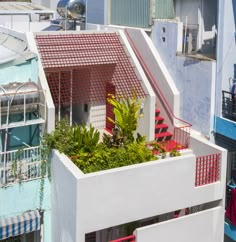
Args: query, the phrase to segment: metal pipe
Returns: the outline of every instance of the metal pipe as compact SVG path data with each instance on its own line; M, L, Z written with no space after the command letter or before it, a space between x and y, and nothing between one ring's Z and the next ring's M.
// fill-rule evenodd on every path
M62 120L61 119L61 72L59 72L59 87L58 102L59 102L58 105L58 121Z
M64 30L66 31L67 26L68 12L68 7L66 4L65 9L66 7L65 17L64 29L65 28Z
M24 93L24 123L26 123L26 95Z
M184 53L186 53L186 49L187 35L187 18L188 18L186 15L186 19L185 23L186 21L185 25L185 29L184 42L184 49L183 47Z
M70 76L70 80L71 88L70 92L71 90L70 97L70 125L72 125L72 110L73 112L72 107L72 98L73 90L72 86L73 82L73 74L71 69Z

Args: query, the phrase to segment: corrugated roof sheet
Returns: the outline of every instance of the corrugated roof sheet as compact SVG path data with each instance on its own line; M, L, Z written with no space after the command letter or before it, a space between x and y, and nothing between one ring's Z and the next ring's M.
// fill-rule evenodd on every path
M53 14L54 12L54 11L50 9L43 6L37 5L37 4L22 2L0 2L0 14L9 13L13 13L11 14L18 13L49 13Z
M0 64L8 63L9 62L17 59L22 58L22 61L33 58L35 58L36 55L28 50L27 43L23 40L10 35L11 34L0 32Z

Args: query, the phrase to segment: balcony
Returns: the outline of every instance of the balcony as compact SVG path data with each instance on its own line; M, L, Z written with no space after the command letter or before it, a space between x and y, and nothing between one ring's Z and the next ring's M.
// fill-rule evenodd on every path
M6 186L15 183L36 179L42 177L42 175L48 175L46 174L42 174L42 152L40 146L35 146L37 147L33 147L5 152L0 152L0 187Z
M71 240L76 241L84 241L85 234L97 231L127 223L187 208L222 200L225 184L224 180L225 168L226 152L199 139L192 138L192 150L185 150L180 157L168 157L164 159L107 170L85 174L66 156L56 151L52 153L52 170L54 177L52 185L55 186L55 191L59 191L52 194L52 201L58 203L54 213L64 218L62 227L67 231L71 229L67 224L73 224L73 230L78 231ZM204 220L204 216L200 213L196 213L199 218ZM218 209L220 214L223 214L223 208L213 208ZM69 211L64 211L65 206L69 208ZM54 224L58 223L55 216Z
M222 91L222 116L227 119L234 121L236 121L236 94L232 95L231 92L226 91Z

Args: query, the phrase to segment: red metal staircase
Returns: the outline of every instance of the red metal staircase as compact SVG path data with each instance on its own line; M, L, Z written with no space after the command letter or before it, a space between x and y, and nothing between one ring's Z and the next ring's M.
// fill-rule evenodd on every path
M168 129L168 125L164 123L164 119L161 115L160 117L160 110L156 109L155 112L155 140L158 141L167 141L171 139L173 135L169 132L167 131Z

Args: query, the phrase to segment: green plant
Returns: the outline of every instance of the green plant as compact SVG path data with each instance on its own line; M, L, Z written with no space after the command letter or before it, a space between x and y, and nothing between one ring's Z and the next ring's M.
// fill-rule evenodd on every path
M84 173L88 173L103 170L126 166L134 164L141 163L153 160L156 160L156 158L148 148L144 144L136 143L128 144L125 147L121 147L118 149L114 147L109 148L103 144L99 145L94 153L90 153L80 152L77 157L71 159Z
M66 155L71 156L77 155L78 151L79 150L83 150L83 152L94 152L99 141L100 135L99 131L97 130L91 125L87 128L84 124L80 125L70 126L67 120L64 119L57 124L54 132L50 134L47 134L44 138L44 140L47 146L51 149L58 149L61 153L65 153Z
M23 179L23 175L22 166L23 166L22 161L22 157L23 151L24 150L21 149L17 150L15 158L12 162L11 169L11 173L14 179L14 180L18 180L18 181L20 185Z
M73 152L76 148L77 144L74 141L73 135L74 136L72 127L69 124L68 120L66 119L62 119L61 121L57 123L54 131L50 134L46 134L43 139L43 143L50 149L57 149L62 153L68 154L73 153Z
M131 98L117 98L113 95L109 95L107 100L113 107L113 112L115 116L115 119L108 118L109 121L114 124L116 128L116 132L118 132L123 144L134 142L134 133L137 129L138 119L140 116L141 100L137 99L135 94L133 94Z
M181 155L180 151L176 150L177 149L172 149L170 152L170 156L172 157L181 156Z
M153 146L153 151L156 151L157 154L161 155L161 158L164 159L166 157L167 151L164 143L162 143L158 142L160 143L155 143L151 146Z

